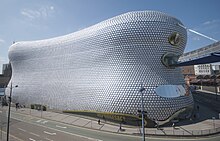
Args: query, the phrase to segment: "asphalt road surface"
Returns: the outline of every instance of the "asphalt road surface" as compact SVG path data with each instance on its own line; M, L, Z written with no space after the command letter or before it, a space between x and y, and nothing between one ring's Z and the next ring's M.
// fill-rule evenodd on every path
M105 132L78 127L53 121L30 116L12 112L11 117L12 117L10 127L10 134L17 138L21 140L28 141L141 141L141 137L139 136L128 135ZM163 137L146 137L146 141L165 141L163 140L172 141L181 141L179 140L188 141L196 141L194 140L203 141L218 141L220 140L220 136L205 137L197 138L181 138L167 137L161 136ZM3 127L3 130L6 131L6 127Z

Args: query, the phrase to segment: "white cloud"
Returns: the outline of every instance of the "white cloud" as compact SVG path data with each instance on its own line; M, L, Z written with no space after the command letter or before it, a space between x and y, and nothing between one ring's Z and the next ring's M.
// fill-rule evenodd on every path
M201 36L198 35L193 33L194 32L190 32L188 29L188 38L194 41L200 41L201 40Z
M21 12L22 15L32 20L36 18L39 18L40 16L40 12L38 11L36 11L28 9L23 9Z
M50 9L53 10L54 10L54 6L50 6Z
M203 25L207 25L218 24L220 21L220 20L209 20L211 21L207 21L203 23L201 24Z
M46 19L54 14L55 10L54 6L41 6L40 8L36 9L27 9L29 8L23 9L21 11L21 15L22 15L28 19L32 20L39 19L41 18Z
M0 38L0 44L6 43L4 42L6 41Z
M196 27L188 30L191 31L189 32L189 36L195 41L199 41L204 39L208 39L214 41L214 42L219 41L215 38L219 36L217 35L220 35L220 33L218 29L220 28L220 20L216 19L212 20L206 21L202 23ZM194 33L192 34L190 32L191 32Z
M208 25L213 22L211 21L207 21L202 24L203 25Z
M219 19L215 19L213 20L206 21L194 28L192 29L194 30L203 32L212 33L214 31L220 31L218 30L220 26L220 20Z
M194 35L193 40L198 41L202 40L201 39L201 37L195 36Z

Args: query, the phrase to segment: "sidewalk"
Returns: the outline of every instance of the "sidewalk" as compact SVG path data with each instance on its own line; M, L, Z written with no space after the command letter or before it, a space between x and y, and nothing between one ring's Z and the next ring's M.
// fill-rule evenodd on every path
M206 90L204 90L198 89L200 90L195 90L199 92L204 92L210 94L217 95L215 94L220 95L220 93L218 91L217 93Z
M65 123L71 125L82 127L109 132L118 133L129 134L138 135L141 133L141 129L139 127L135 126L128 126L122 125L122 130L119 129L119 124L114 123L110 122L106 122L102 120L100 125L97 123L98 119L94 118L89 118L91 117L85 118L84 116L76 115L72 115L63 113L59 113L50 111L41 111L25 108L19 109L17 110L13 107L11 108L12 112L17 112L23 114L31 115L32 116L55 121ZM163 136L161 135L172 136L200 136L209 135L213 134L220 133L220 119L214 119L216 120L211 119L205 120L200 122L187 125L177 126L175 128L171 127L162 127L161 129L151 128L145 128L145 133L148 135L158 135ZM4 107L7 108L9 107Z

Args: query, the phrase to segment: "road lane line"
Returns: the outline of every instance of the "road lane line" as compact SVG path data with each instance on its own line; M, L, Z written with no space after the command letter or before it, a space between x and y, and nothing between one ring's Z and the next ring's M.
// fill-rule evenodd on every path
M17 128L20 130L24 132L25 132L27 131L21 128Z
M31 134L35 136L39 137L41 136L32 132L28 132Z
M47 128L61 132L75 136L79 137L84 138L95 141L104 141L102 140L89 137L76 134L64 131L61 130L48 127L45 128ZM46 132L49 133L47 131L44 131L44 133ZM51 133L50 132L50 134L51 134Z
M13 117L14 119L25 122L26 123L32 124L35 125L40 126L53 130L64 133L71 135L76 136L83 138L89 139L95 141L103 141L99 139L98 139L85 136L77 134L71 133L72 132L67 132L62 130L50 127L40 124L36 123L37 122L33 123L35 122L30 122L20 119L16 117ZM23 116L25 115L18 113L12 113L16 115L17 114ZM82 127L73 126L76 128L80 128ZM82 129L89 130L91 129L82 128ZM59 123L62 124L64 123ZM93 131L95 130L90 130ZM55 121L54 123L56 123ZM122 133L121 135L123 135ZM126 136L128 136L127 134Z
M43 124L47 123L49 121L44 120L46 121L40 122Z
M49 133L51 132L44 131L44 133L51 135L56 135L56 133Z
M52 139L46 138L45 139L49 141L54 141Z
M29 122L25 120L21 119L17 118L19 117L13 116L11 117L17 120L22 121L23 121L23 122L35 125L40 126L53 130L64 133L71 135L76 136L83 138L89 139L95 141L104 141L99 139L98 139L85 136L69 132L68 132L58 129L46 126L46 125L39 124L35 122L36 123L29 121ZM93 131L95 130L79 127L80 126L75 126L73 127L87 130ZM18 113L13 112L13 114L17 115L24 116L24 114ZM128 135L126 135L120 134L124 136L130 136ZM54 120L52 123L56 123ZM131 135L130 135L131 137L135 137ZM100 131L95 131L98 132L102 132ZM59 124L63 124L65 123L61 123ZM80 119L79 117L77 120ZM29 116L28 114L27 116ZM46 122L48 122L47 120ZM110 132L109 134L111 134Z
M36 121L37 123L38 121L38 123L42 121L41 119Z
M56 125L56 127L62 128L66 128L68 127Z
M29 138L30 141L37 141L31 138Z
M109 132L105 132L103 131L90 129L77 126L67 125L75 128L76 128L92 131L103 133L104 133L115 136L123 136L135 138L141 139L143 137L139 136L132 135L126 134L117 134ZM44 127L49 129L61 132L68 134L77 136L81 136L82 135L75 134L70 132L66 132L59 129L54 128L45 126L46 125L39 124L29 121L25 121L22 119L17 118L19 117L13 116L12 117L12 118L17 120L20 121L31 124L38 126ZM152 139L156 140L154 139L165 140L184 140L182 139L191 141L194 140L202 140L207 139L203 137L196 137L195 139L189 138L185 137L187 138L177 138L173 139L172 137L170 138L166 136L166 138L162 137L161 138L159 137L146 137L146 139ZM19 113L11 112L15 115L25 116L29 116L30 115L26 115ZM207 138L216 139L219 137L217 136L213 137L207 137ZM100 139L91 138L96 141ZM59 123L65 125L67 124L64 123ZM57 123L54 121L52 121L52 123ZM82 137L86 138L86 136L82 136ZM36 119L36 117L32 118L35 119ZM23 140L19 139L22 141L25 141ZM4 132L3 130L2 132ZM12 136L11 134L10 136ZM13 137L15 137L14 135Z

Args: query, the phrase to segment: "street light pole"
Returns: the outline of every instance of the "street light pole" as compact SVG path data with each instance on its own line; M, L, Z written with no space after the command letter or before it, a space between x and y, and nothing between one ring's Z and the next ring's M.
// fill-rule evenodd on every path
M214 65L211 64L212 67L211 67L213 70L214 76L214 84L216 97L216 101L218 98L217 92L218 94L217 87L217 83L216 78L217 80L217 74L216 67L215 66L217 65ZM214 66L215 69L213 69L213 66Z
M11 101L12 91L12 82L11 80L10 93L10 94L8 98L9 98L9 105L8 114L8 118L7 131L7 141L9 141L9 132L10 118L10 113L11 107L11 103L12 99ZM18 87L18 85L14 86L17 87Z
M9 141L9 128L10 120L10 116L11 102L12 88L12 83L11 81L10 94L8 98L9 98L9 105L8 114L8 118L7 131L7 141Z
M143 100L144 102L143 93L143 92L145 89L142 85L141 88L139 91L141 94L141 102L142 108L141 107L142 118L142 138L143 136L142 141L145 141L145 133L144 120L144 112L145 114L144 109L144 105Z
M215 117L212 117L213 121L213 127L215 130Z
M217 101L217 83L216 78L217 76L215 74L214 81L215 89L216 99Z

